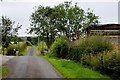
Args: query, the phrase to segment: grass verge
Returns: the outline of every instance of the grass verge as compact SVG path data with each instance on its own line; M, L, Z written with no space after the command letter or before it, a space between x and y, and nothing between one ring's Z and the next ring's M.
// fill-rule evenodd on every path
M30 47L29 45L23 52L21 52L19 56L26 56Z
M0 79L5 78L6 78L9 73L9 70L8 69L4 67L0 67Z
M50 62L63 76L65 78L102 78L109 79L111 78L107 76L99 73L100 72L94 71L92 70L83 66L79 63L73 62L75 61L68 60L58 59L53 57L49 57L47 54L47 56L43 56L43 58L44 58Z

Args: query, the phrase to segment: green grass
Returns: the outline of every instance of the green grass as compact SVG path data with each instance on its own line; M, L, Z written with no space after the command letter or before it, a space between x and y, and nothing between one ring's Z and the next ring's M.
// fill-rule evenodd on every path
M0 67L0 80L2 78L6 78L9 73L9 70L8 69L4 67Z
M7 49L5 48L4 48L4 55L5 57L7 53ZM2 54L0 54L1 55L3 55L3 51L2 50Z
M2 46L0 46L0 49L2 49Z
M37 56L41 56L41 53L37 45L36 50L36 54Z
M21 51L19 56L26 56L28 52L30 46L28 46L22 53Z
M37 47L37 45L33 45L30 47Z
M110 79L111 78L107 76L99 73L99 72L91 70L92 69L86 68L79 63L73 62L75 61L67 60L59 59L51 57L51 58L47 56L43 56L43 58L44 58L50 62L63 76L65 78L104 78L108 79L106 78Z

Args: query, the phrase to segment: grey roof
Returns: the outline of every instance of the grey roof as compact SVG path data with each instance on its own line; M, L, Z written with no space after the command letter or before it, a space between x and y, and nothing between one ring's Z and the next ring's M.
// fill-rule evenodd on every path
M120 28L120 24L94 24L96 25L91 25L86 28L90 28L101 27L114 26L119 26Z

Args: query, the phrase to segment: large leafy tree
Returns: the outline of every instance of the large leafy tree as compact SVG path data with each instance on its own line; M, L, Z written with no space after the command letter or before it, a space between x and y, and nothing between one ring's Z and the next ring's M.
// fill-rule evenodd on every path
M54 29L56 29L55 26L53 26L52 18L54 10L53 8L47 7L39 6L37 11L34 11L36 12L32 14L31 18L32 24L30 25L34 27L31 27L29 33L35 32L34 33L38 35L40 35L43 39L44 37L44 41L45 39L48 43L49 44L52 42L55 37L55 36L57 32L58 31Z
M14 21L13 23L9 18L5 17L7 16L2 16L1 23L0 22L1 33L2 37L1 35L2 39L2 46L5 48L7 48L9 44L12 39L12 38L16 36L18 31L21 27L21 25L17 24L16 26Z
M14 37L10 40L16 43L17 42L22 42L23 41L22 38L15 36L17 37Z
M31 28L29 28L29 33L33 33L34 31L34 33L42 36L47 39L49 43L50 42L54 41L55 36L56 37L59 37L61 35L65 35L67 36L73 34L77 35L77 31L80 30L81 30L81 32L85 33L85 31L86 27L92 24L97 24L99 23L98 19L100 18L94 14L93 11L92 12L89 8L86 12L77 5L77 3L74 5L72 5L72 2L64 2L63 4L59 4L59 5L52 8L47 6L48 7L41 6L41 4L31 16Z
M88 10L86 12L77 5L77 2L73 7L71 2L66 2L64 3L59 5L54 8L57 10L57 17L55 19L56 24L58 27L57 26L58 30L60 28L59 32L61 30L62 30L64 35L66 32L66 35L71 34L77 34L77 31L80 30L82 31L80 32L85 32L86 27L88 27L88 26L93 24L97 24L99 23L98 18L99 20L99 16L97 16L92 12L94 11L91 11L88 7Z

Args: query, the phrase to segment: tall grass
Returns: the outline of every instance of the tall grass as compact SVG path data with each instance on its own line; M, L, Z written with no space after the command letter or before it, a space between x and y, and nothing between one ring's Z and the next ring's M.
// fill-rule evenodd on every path
M44 41L41 41L38 46L37 49L37 55L40 56L40 55L43 51L47 51L48 49L48 47Z
M100 74L99 72L92 70L88 68L86 68L82 65L80 63L76 63L76 62L71 60L59 59L55 57L53 57L49 54L43 57L48 60L60 73L65 77L63 78L67 78L68 80L72 78L74 78L78 80L85 79L85 80L88 79L86 80L91 79L89 80L96 79L101 79L99 78L103 79L110 80L110 78L108 76Z
M79 42L77 43L78 45L77 44L78 47L83 49L83 53L90 54L88 53L96 54L100 52L107 51L112 51L113 49L112 45L113 46L110 42L109 39L99 35L96 35L92 36L87 36L89 37L79 39Z
M75 60L80 61L81 55L84 54L91 54L89 53L95 54L106 51L111 51L113 49L112 44L108 41L110 40L103 38L105 37L99 36L89 36L91 37L83 38L79 39L79 43L75 46L69 47L68 44L69 44L67 39L65 38L67 37L63 37L63 36L59 38L55 40L56 41L52 44L51 49L51 53L54 54L56 55L54 56L61 58L65 58Z
M112 78L117 79L119 80L120 78L120 74L119 76L120 72L120 59L118 55L119 55L119 53L113 52L105 52L97 54L93 55L95 54L85 55L87 54L82 55L81 62L82 64L87 66L95 70L97 70L101 72L102 73L104 73L111 76Z
M29 46L25 48L25 50L20 53L19 52L19 56L26 56L28 52L29 48Z
M5 78L8 76L9 72L9 70L8 69L4 67L0 67L0 79Z
M32 44L28 41L24 41L24 42L16 44L9 44L8 48L7 49L7 55L11 55L10 51L14 49L17 51L19 51L19 56L20 54L20 53L24 51L27 47L28 46L32 46Z
M70 47L69 47L66 42L64 46L64 40L60 38L56 40L53 44L51 48L52 52L50 53L54 54L59 55L61 56L55 56L57 57L67 59L74 60L81 63L86 66L92 69L100 71L102 73L109 75L113 78L116 78L116 76L119 80L120 78L119 76L120 72L120 58L119 60L120 55L119 53L113 52L114 47L112 43L110 43L109 39L106 38L102 36L96 35L95 36L91 36L84 38L79 39L76 44L78 45Z
M51 53L55 55L57 57L61 58L65 58L67 56L66 52L67 54L68 41L68 40L65 36L61 36L61 37L56 39L52 45L50 49L51 49Z

